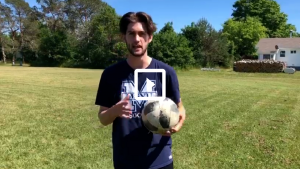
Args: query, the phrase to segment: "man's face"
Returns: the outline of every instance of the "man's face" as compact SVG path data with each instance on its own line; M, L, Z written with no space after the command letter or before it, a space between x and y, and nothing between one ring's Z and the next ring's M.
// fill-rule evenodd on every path
M147 33L145 25L139 22L135 23L133 23L129 24L127 30L126 34L124 38L126 43L127 48L132 56L139 57L143 56L147 50L148 45L152 40L152 36L149 36Z

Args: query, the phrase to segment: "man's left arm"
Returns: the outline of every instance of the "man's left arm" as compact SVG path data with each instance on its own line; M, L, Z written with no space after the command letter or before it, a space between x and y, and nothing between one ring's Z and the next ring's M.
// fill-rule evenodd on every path
M170 73L167 78L167 97L168 97L174 101L177 105L178 109L180 113L179 117L179 121L177 125L171 130L171 133L178 132L181 128L182 127L186 117L186 112L182 102L180 94L179 83L178 78L174 69L173 68L171 72L170 70Z
M179 121L177 125L171 130L172 133L177 132L180 130L185 120L186 116L186 112L182 102L180 98L180 102L178 103L177 104L178 110L179 108L179 114L180 112L179 117Z

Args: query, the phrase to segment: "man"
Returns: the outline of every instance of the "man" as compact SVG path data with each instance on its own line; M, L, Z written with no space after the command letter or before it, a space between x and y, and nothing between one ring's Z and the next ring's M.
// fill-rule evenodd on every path
M180 98L179 87L178 80L174 69L166 64L148 56L147 51L148 44L152 41L153 35L157 28L149 15L143 12L134 13L130 12L124 15L120 21L120 29L123 39L126 43L129 54L127 60L121 61L105 69L101 76L95 104L100 105L100 109L98 115L100 122L105 125L113 124L112 132L113 154L114 168L119 169L173 169L173 161L171 149L172 143L171 134L179 131L182 126L185 119L185 111ZM141 118L141 114L145 101L139 101L134 98L134 69L164 69L166 72L166 97L170 98L177 104L180 111L180 120L177 126L163 135L150 133L144 126ZM145 91L151 93L156 92L158 96L161 96L161 91L162 87L161 80L161 76L154 73L151 74L143 73L139 77L139 91L151 90L155 91ZM146 84L150 80L155 84L154 88L150 87L145 88Z

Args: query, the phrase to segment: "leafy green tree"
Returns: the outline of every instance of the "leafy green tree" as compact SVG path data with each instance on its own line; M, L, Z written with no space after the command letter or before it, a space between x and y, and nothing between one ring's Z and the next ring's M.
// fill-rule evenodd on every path
M126 54L125 50L127 50L120 38L119 27L119 16L116 14L115 9L107 5L105 5L99 14L98 14L92 19L91 24L88 30L89 34L86 38L90 39L82 39L79 48L81 50L80 54L84 57L84 60L88 60L92 67L103 68L115 62L124 57L123 54Z
M171 22L169 22L165 24L165 25L160 31L160 32L154 34L153 40L150 44L148 49L149 55L166 63L172 66L186 69L187 68L194 65L194 61L192 49L189 47L189 43L187 39L183 36L178 34L174 31L173 26Z
M65 0L66 4L63 8L66 16L64 20L64 23L67 29L71 32L73 36L80 38L87 36L88 36L88 28L90 23L94 16L95 16L100 13L102 9L105 8L105 3L99 0Z
M295 25L287 24L287 15L284 13L280 11L280 5L274 0L237 0L233 5L234 10L233 11L232 15L234 20L241 21L245 21L247 17L254 17L258 18L261 23L267 28L267 33L268 37L287 37L289 36L289 32L291 29L295 31L296 31Z
M267 36L266 34L267 30L257 18L247 17L246 21L236 21L232 19L228 19L223 26L223 36L227 38L228 40L229 46L235 51L233 52L239 55L239 56L248 55L254 55L256 52L255 46L260 39L265 37Z
M276 32L274 33L274 37L290 37L290 32L291 30L295 33L292 34L297 37L299 33L296 32L296 28L295 25L289 24L284 24L286 25L281 25L280 29Z
M48 28L49 27L44 27L42 28L41 28L39 36L40 40L39 52L39 56L34 64L37 66L59 66L66 60L70 57L70 45L68 39L67 33L63 30L59 30L53 31Z
M17 42L16 46L15 47L15 43L13 47L14 49L16 47L15 51L13 55L14 60L16 56L20 56L16 58L24 61L26 57L22 56L22 52L23 48L27 45L26 42L25 38L31 35L27 35L25 30L26 28L25 26L28 21L29 15L32 11L27 2L23 0L5 0L6 6L5 4L7 20L9 23L11 30L10 34L11 33L13 37L13 43Z
M174 28L173 27L173 22L167 22L163 28L159 31L159 33L174 32L175 32Z
M201 18L197 23L194 23L194 22L182 29L182 35L187 38L189 42L189 46L192 48L193 52L194 59L196 60L197 64L204 67L207 66L212 66L219 65L226 66L228 65L230 61L228 51L226 38L223 38L221 35L222 33L215 30L212 26L205 18Z

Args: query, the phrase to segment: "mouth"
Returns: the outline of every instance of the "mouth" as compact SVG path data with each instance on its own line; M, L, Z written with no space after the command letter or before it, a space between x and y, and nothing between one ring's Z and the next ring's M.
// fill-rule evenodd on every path
M133 49L137 50L138 49L142 49L142 46L138 45L137 46L133 46Z

